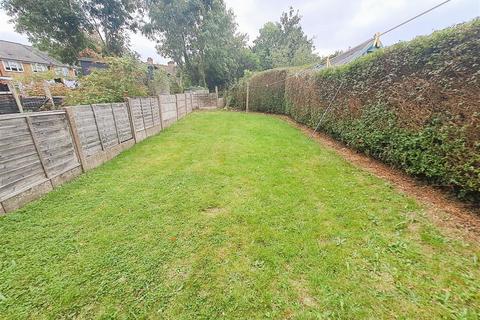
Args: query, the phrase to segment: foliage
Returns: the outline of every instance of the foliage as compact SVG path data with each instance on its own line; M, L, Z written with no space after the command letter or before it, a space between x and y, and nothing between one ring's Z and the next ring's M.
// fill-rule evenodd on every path
M317 60L318 58L313 52L314 48L313 44L313 40L308 38L305 34L300 24L301 20L301 16L291 6L289 12L283 12L279 23L268 22L259 30L260 34L254 41L253 52L258 56L260 63L261 70L271 69L277 67L296 66L308 64Z
M459 241L451 229L439 229L426 218L422 208L384 181L351 166L339 156L305 137L299 130L278 119L260 115L229 112L194 113L157 136L149 138L100 167L51 192L40 200L0 219L0 314L7 319L32 318L131 319L313 319L320 318L343 319L474 319L480 311L480 270L479 265L480 245L472 241Z
M148 96L148 91L146 75L147 71L145 65L130 57L106 58L109 67L105 69L96 69L90 74L79 79L79 89L74 90L67 96L66 103L70 105L99 103L116 102L122 102L127 97Z
M184 85L197 85L210 87L227 85L237 78L243 76L244 69L255 65L256 61L245 47L246 43L245 35L238 33L233 12L227 9L223 0L213 0L209 1L195 0L172 1L166 0L148 0L150 22L144 26L144 32L159 43L157 48L160 54L173 59L182 70L185 76Z
M101 52L106 55L120 55L127 51L128 37L126 30L137 28L137 23L133 15L140 6L140 0L49 0L35 1L13 0L1 0L2 7L7 11L14 22L16 30L27 35L30 41L37 47L48 52L63 62L73 64L82 50L89 47L98 47Z
M320 128L349 145L432 183L455 190L459 195L477 202L480 201L480 109L479 101L480 85L478 74L480 44L478 40L480 33L480 19L450 28L378 51L344 66L302 73L298 76L293 76L296 72L292 69L284 86L284 102L278 102L281 107L277 108L302 123L315 127L341 84L341 89L331 111L326 116ZM272 99L282 93L269 93L266 84L283 79L278 70L272 70L252 77L250 81L263 86L262 94L270 94ZM272 111L270 98L257 99L253 96L251 104L259 111ZM237 96L244 94L245 86L236 86L232 92ZM245 107L237 102L239 108Z
M29 96L45 96L45 90L44 86L45 81L48 81L48 85L50 92L52 96L66 96L72 90L61 83L51 81L59 78L58 74L53 70L47 70L49 71L42 72L22 73L14 75L15 82L17 83L18 87L22 94Z
M183 81L178 81L180 80L174 77L171 77L170 80L170 93L172 94L176 94L183 93L184 91L184 86L182 82Z
M285 79L288 73L288 69L276 69L272 70L256 73L247 78L242 79L235 84L230 90L230 103L240 109L245 110L246 94L246 87L248 81L250 86L249 93L249 110L253 111L273 113L285 113L285 101L284 97L285 89Z
M148 92L150 96L155 96L161 94L170 94L171 81L169 76L168 75L164 70L160 69L157 69L153 71L153 79L149 79L147 80Z

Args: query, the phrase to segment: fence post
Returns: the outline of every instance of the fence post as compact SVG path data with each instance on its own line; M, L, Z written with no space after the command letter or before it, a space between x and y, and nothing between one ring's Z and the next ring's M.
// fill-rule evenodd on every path
M138 142L138 139L134 123L133 112L131 106L131 98L127 98L126 100L126 104L129 117L130 124L132 135L136 143Z
M72 108L70 107L66 107L62 108L64 109L69 126L70 131L72 138L74 149L79 159L82 169L83 172L86 172L87 164L85 154L84 154L82 146L78 132L75 119L73 112L74 112Z
M97 115L96 114L94 105L90 105L91 109L92 109L95 125L97 129L97 131L99 138L101 146L103 151L105 150L105 148L101 134L97 119Z
M48 99L51 103L53 108L55 109L55 105L54 100L49 87L49 83L45 80L44 82L43 80L43 86L45 94Z
M26 116L25 118L33 143L38 156L42 167L46 177L49 179L51 177L46 167L45 160L41 152L40 146L36 137L31 120L29 116Z
M218 98L219 100L218 86L215 86L216 101L216 106L218 109Z
M113 120L116 132L118 144L120 144L121 143L120 138L119 132L118 129L117 122L114 109L113 104L110 104L111 109L113 118Z
M22 104L15 87L10 81L7 81L7 86L9 90L12 94L17 105L17 107L20 113L22 113L24 112Z
M157 95L156 97L157 99L159 111L159 115L160 119L161 130L165 129L163 127L163 118L162 113L161 102L160 95Z
M192 113L194 109L193 100L193 94L191 91L190 95L191 107L191 111Z
M144 99L142 98L138 98L140 102L140 107L142 118L143 125L143 129L145 134L145 136L147 136L146 131L147 128L145 122L145 115L143 110L143 106L144 104L142 100Z
M149 97L148 99L150 107L151 114L152 120L152 124L154 128L155 126L155 121L153 109L152 102L151 98Z

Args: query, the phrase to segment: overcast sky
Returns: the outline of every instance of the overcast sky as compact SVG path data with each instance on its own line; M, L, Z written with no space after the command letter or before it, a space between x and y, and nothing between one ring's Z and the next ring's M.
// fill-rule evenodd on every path
M362 42L370 37L376 32L384 31L397 24L443 1L440 0L285 0L225 0L227 7L232 8L236 15L240 31L248 34L250 42L254 40L258 34L258 30L268 21L277 21L283 11L287 11L290 5L299 10L303 18L302 25L307 35L314 38L317 53L324 55L339 49L346 49ZM383 43L387 45L403 40L409 40L418 35L428 34L435 30L441 29L480 16L480 0L452 0L451 2L397 30L387 35L382 38ZM148 57L153 57L155 61L163 63L167 61L156 53L155 44L141 35L131 34L131 44L134 50L140 53L144 61ZM28 44L28 39L24 36L16 33L12 24L8 23L8 16L0 9L0 39L13 41Z

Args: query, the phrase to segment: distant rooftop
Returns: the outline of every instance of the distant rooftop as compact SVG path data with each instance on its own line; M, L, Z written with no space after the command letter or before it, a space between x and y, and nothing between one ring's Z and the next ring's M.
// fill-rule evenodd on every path
M346 64L351 62L362 56L375 51L378 49L383 47L381 41L375 38L372 38L330 59L331 66L338 66ZM314 68L318 70L329 66L320 64Z
M16 60L17 61L42 64L58 66L69 66L51 57L46 53L39 50L31 46L13 42L2 40L0 40L0 59Z

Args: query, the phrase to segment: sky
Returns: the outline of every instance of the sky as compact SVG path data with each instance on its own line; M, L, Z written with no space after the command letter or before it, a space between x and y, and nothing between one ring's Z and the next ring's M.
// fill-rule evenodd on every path
M294 0L225 0L227 7L233 10L236 16L239 31L248 35L250 45L258 35L258 31L267 21L278 21L282 12L287 11L290 6L299 11L302 18L302 26L306 34L313 39L318 54L325 55L354 46L372 37L375 33L384 31L443 1L440 0ZM385 45L390 45L400 41L409 40L419 35L424 35L452 25L470 20L480 15L480 0L452 0L452 1L430 13L380 38ZM150 56L158 63L165 63L169 60L157 54L154 43L141 35L131 33L131 48L138 52L144 61ZM23 35L16 33L5 12L0 9L0 39L29 44L28 39Z

